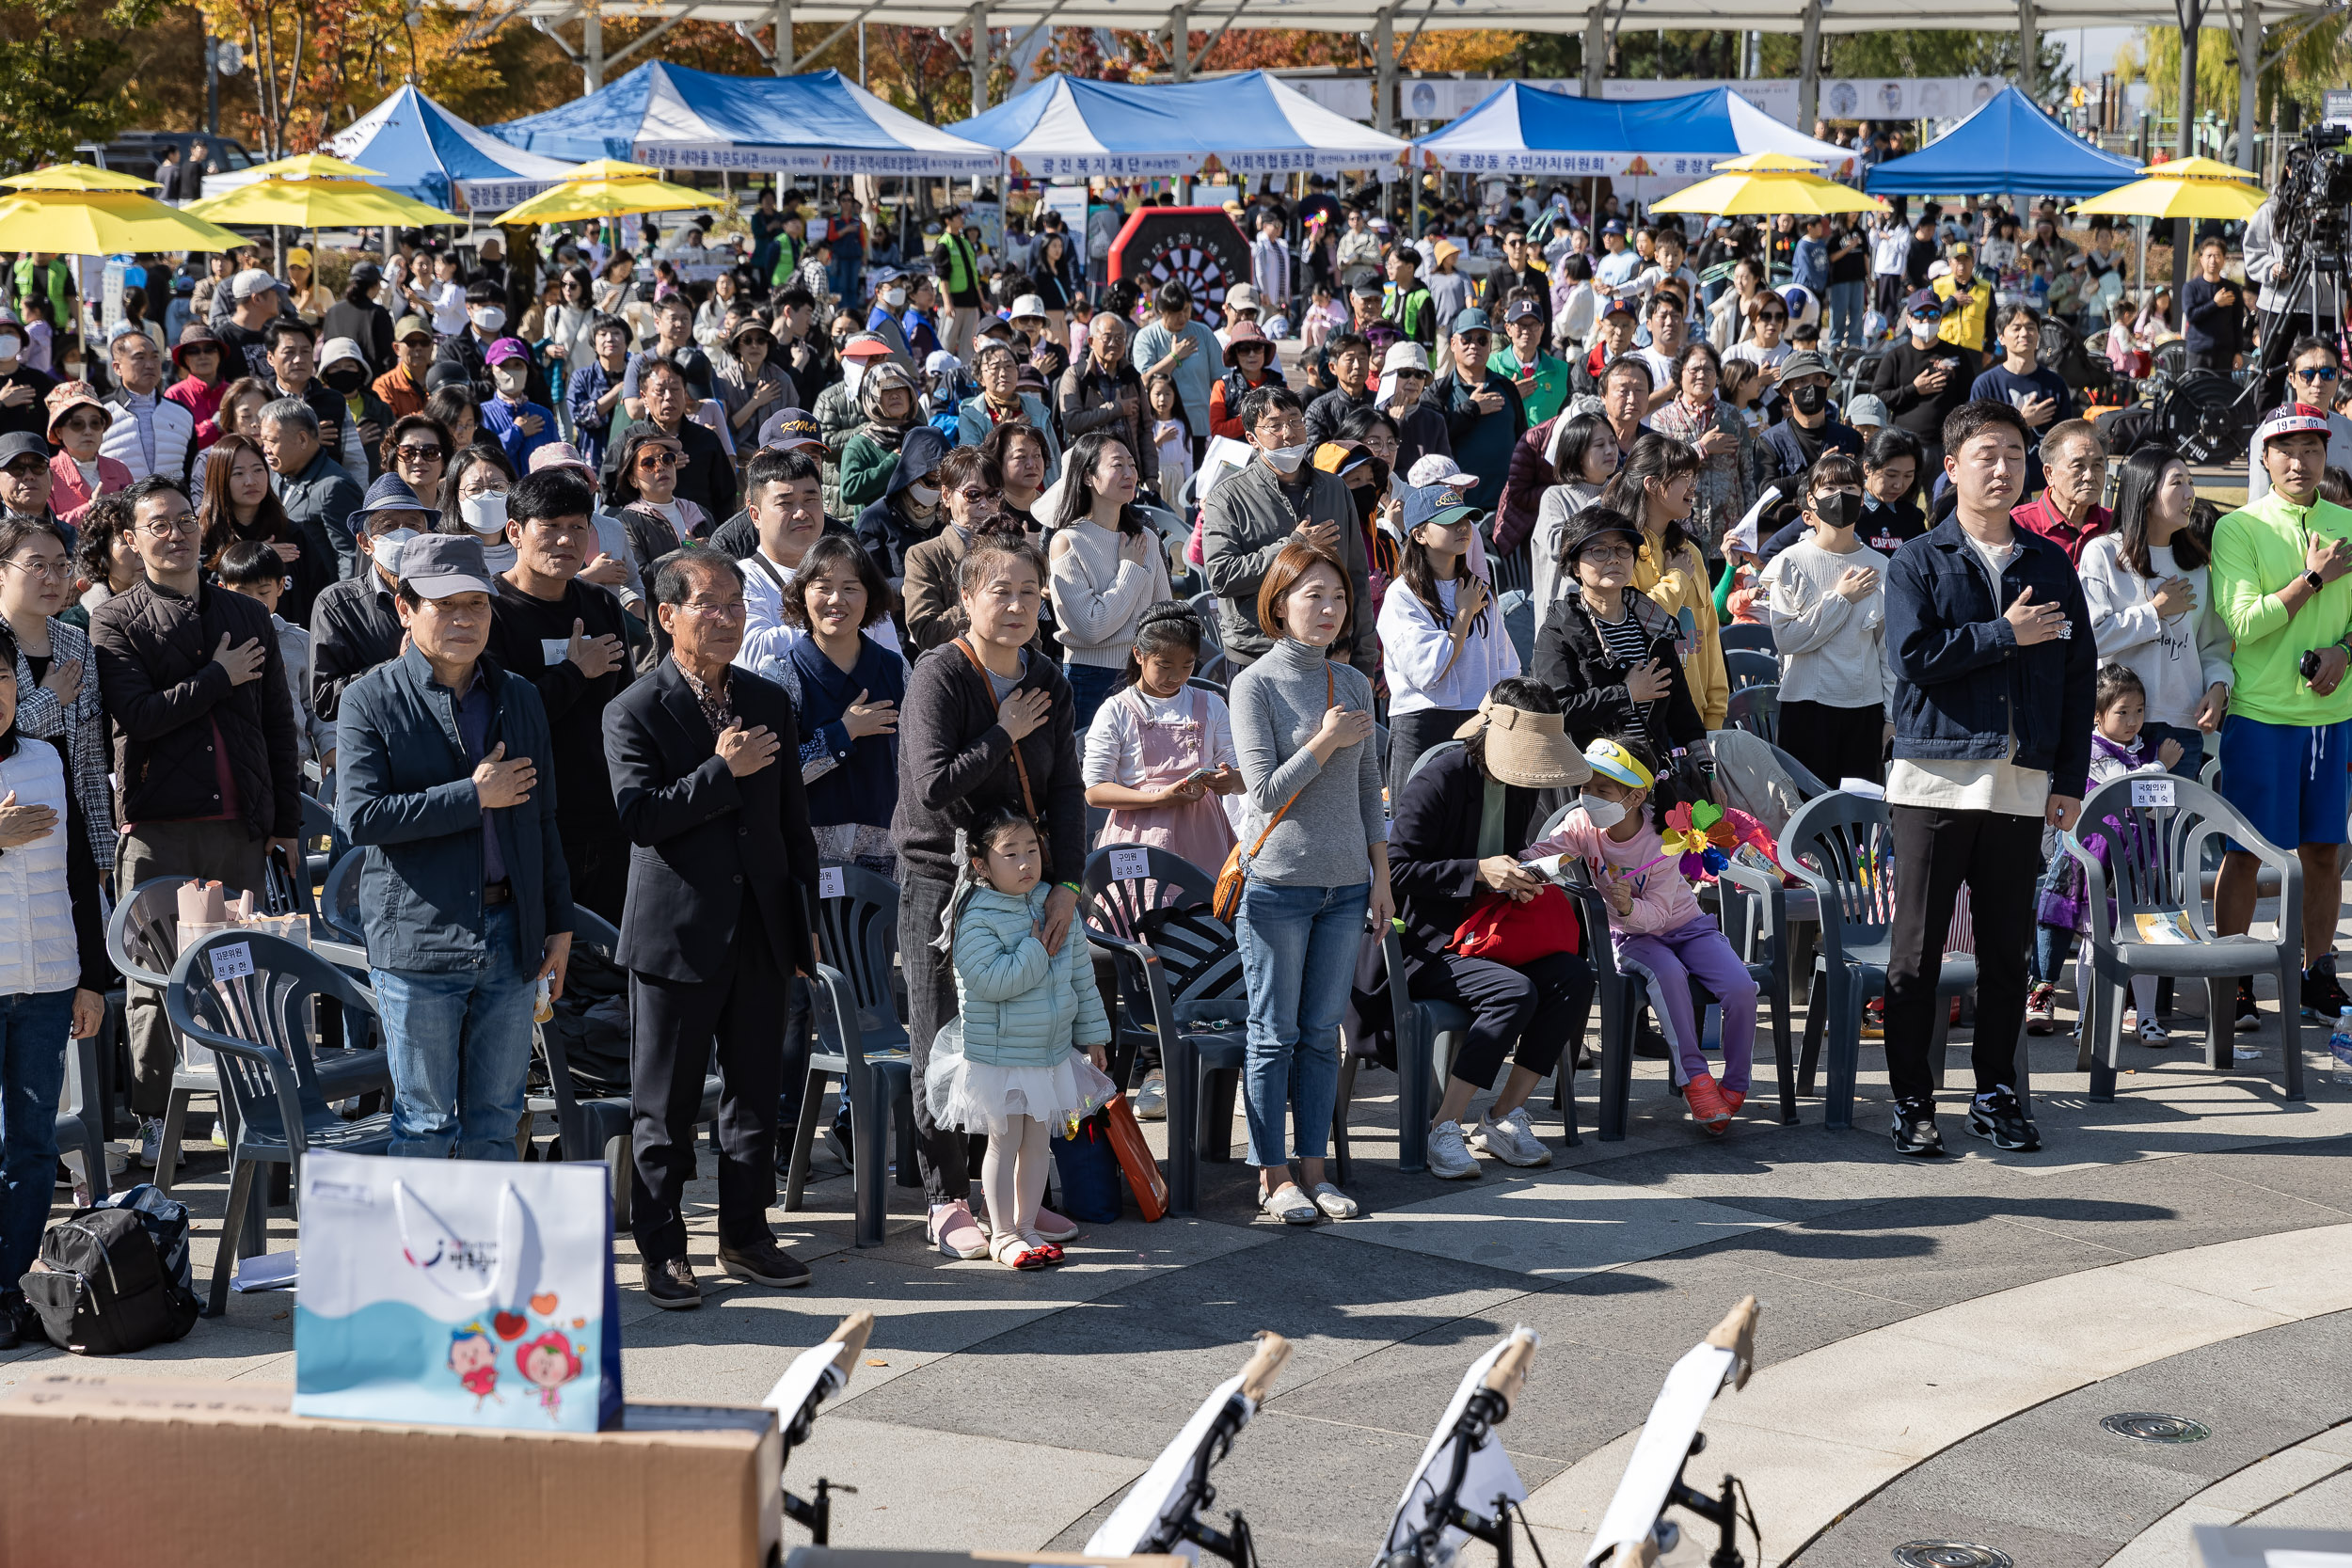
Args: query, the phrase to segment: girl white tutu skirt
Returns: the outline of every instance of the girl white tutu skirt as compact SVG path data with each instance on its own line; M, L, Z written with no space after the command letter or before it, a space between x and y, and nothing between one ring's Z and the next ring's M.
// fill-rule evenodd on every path
M935 1037L924 1071L924 1092L933 1124L977 1133L1009 1134L1012 1117L1025 1117L1046 1123L1057 1134L1103 1107L1117 1092L1117 1085L1081 1052L1072 1049L1053 1067L1007 1067L977 1062L965 1054L961 1018L947 1022Z

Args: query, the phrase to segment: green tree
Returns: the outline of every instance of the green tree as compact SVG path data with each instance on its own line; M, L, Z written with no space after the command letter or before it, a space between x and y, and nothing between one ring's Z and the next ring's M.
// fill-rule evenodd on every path
M98 5L76 0L13 0L0 9L0 165L14 172L68 157L79 141L104 141L132 119L140 106L131 82L135 58L130 39L157 21L162 0L111 0Z

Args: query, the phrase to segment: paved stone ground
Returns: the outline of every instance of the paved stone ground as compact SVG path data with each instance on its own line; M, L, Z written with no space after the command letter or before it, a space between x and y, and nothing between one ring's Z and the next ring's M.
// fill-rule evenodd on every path
M888 1245L850 1246L846 1179L832 1173L778 1228L816 1271L806 1291L723 1288L699 1312L661 1313L645 1302L627 1239L619 1243L627 1388L633 1398L755 1402L793 1355L861 1306L880 1318L867 1360L788 1472L803 1485L820 1473L860 1489L835 1505L837 1544L1075 1549L1261 1327L1295 1343L1276 1396L1217 1474L1221 1503L1249 1516L1268 1568L1362 1568L1431 1427L1468 1362L1518 1323L1543 1335L1534 1378L1505 1431L1548 1560L1575 1562L1667 1368L1743 1293L1762 1298L1758 1379L1713 1405L1699 1481L1733 1468L1749 1481L1769 1562L1884 1564L1894 1544L1922 1537L1984 1540L2028 1565L2184 1563L2189 1523L2246 1517L2279 1526L2352 1523L2352 1091L2328 1082L2320 1032L2306 1032L2307 1103L2282 1100L2275 1021L2252 1038L2265 1054L2227 1078L2198 1066L2187 1015L2170 1053L2131 1048L2117 1101L2090 1104L2066 1036L2031 1042L2042 1152L2002 1156L1960 1132L1963 1052L1943 1104L1955 1156L1933 1165L1899 1159L1886 1142L1880 1053L1866 1045L1858 1130L1829 1134L1812 1100L1794 1127L1775 1123L1768 1070L1732 1134L1714 1142L1683 1122L1658 1064L1641 1063L1628 1139L1562 1149L1551 1168L1453 1184L1394 1172L1394 1079L1374 1071L1359 1082L1359 1220L1295 1231L1254 1216L1243 1166L1210 1167L1199 1218L1096 1227L1043 1275L945 1260L922 1246L916 1194L896 1188ZM257 1294L174 1346L107 1366L112 1373L292 1380L290 1300ZM2134 1409L2194 1416L2214 1433L2195 1447L2153 1449L2100 1431L2100 1416ZM199 1214L199 1275L209 1269L226 1185L220 1156L199 1148L179 1189ZM715 1279L714 1182L691 1189L697 1262ZM35 1349L0 1360L0 1386L61 1354ZM1703 1562L1706 1549L1689 1535L1668 1562ZM294 1245L294 1224L278 1215L272 1244Z

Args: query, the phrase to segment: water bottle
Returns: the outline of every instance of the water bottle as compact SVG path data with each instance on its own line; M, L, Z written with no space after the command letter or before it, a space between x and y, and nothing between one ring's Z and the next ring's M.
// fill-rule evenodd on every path
M2352 1006L2341 1010L2328 1041L2328 1051L2332 1068L2332 1082L2339 1086L2352 1087Z

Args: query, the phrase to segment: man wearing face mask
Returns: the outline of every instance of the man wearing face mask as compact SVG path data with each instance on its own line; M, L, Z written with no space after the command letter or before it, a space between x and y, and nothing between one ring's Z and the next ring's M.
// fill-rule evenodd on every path
M388 404L372 390L370 366L358 341L348 338L330 339L321 349L319 382L342 404L344 438L342 461L356 480L363 474L371 482L382 473L381 440L396 418Z
M908 308L909 291L904 278L893 270L879 275L880 281L865 328L866 334L879 339L886 345L891 358L912 370L918 367L900 318Z
M322 446L316 417L307 404L288 397L269 404L261 411L259 438L264 456L277 478L276 486L286 514L300 534L303 549L316 561L331 557L337 563L336 577L350 577L358 568L351 518L363 504L362 489Z
M393 600L398 579L398 554L406 540L437 531L440 514L424 506L403 481L389 475L371 485L360 510L352 515L361 567L358 574L322 590L311 610L312 662L311 711L323 722L333 721L345 688L362 674L391 658L402 649L403 630Z
M21 323L12 316L0 317L0 435L25 434L46 438L45 398L56 383L55 377L23 361L25 340Z
M1863 511L1862 467L1853 458L1834 452L1821 458L1807 480L1804 508L1810 533L1772 559L1760 578L1770 624L1781 659L1781 729L1777 742L1819 778L1832 782L1850 777L1880 782L1885 717L1891 696L1885 667L1883 578L1888 558L1862 544L1855 531Z
M1246 666L1268 652L1273 642L1255 613L1259 591L1278 554L1295 537L1331 553L1348 572L1358 613L1332 650L1370 676L1377 666L1378 643L1371 606L1365 540L1345 482L1307 463L1311 445L1301 402L1290 388L1272 383L1253 389L1243 400L1242 417L1256 452L1255 460L1218 478L1205 505L1202 534L1203 572L1210 590L1219 597L1224 646L1236 662Z
M486 349L504 335L506 320L502 293L494 283L478 279L465 288L466 328L440 340L436 355L437 362L456 365L463 369L472 384L477 403L487 403L496 393L496 385L487 369Z
M1893 427L1909 433L1921 443L1924 454L1920 472L1931 476L1941 473L1943 420L1967 401L1983 363L1977 350L1943 340L1940 333L1947 303L1926 288L1915 292L1905 303L1906 324L1903 338L1888 347L1880 359L1871 390L1889 407Z
M1788 418L1765 430L1760 440L1772 464L1765 480L1796 478L1808 472L1826 451L1838 451L1859 459L1864 444L1859 434L1836 420L1830 410L1828 396L1832 374L1830 366L1819 354L1799 351L1783 362L1779 385L1787 403Z
M531 401L527 392L532 364L529 348L518 337L502 337L489 346L485 356L498 393L480 406L481 429L497 442L517 473L528 472L532 453L559 440L552 410Z

